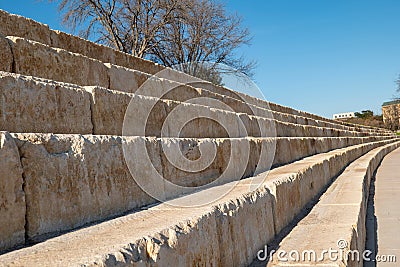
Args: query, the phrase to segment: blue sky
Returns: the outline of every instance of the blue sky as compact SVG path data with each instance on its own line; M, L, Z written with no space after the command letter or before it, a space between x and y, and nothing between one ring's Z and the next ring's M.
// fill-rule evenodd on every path
M228 11L237 13L243 17L245 26L249 28L253 37L251 46L241 48L238 54L243 54L247 57L258 61L255 78L257 84L264 94L267 100L328 117L334 113L370 109L379 114L383 102L391 99L395 93L396 86L394 81L400 72L400 0L263 0L243 1L235 0L226 2ZM56 4L45 1L25 0L0 0L0 8L12 13L19 14L47 24L52 28L68 31L61 23Z

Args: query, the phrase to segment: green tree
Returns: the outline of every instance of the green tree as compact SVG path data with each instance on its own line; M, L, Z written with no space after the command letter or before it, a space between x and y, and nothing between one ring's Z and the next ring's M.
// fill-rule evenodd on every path
M373 111L369 110L364 110L360 113L361 112L355 112L355 116L359 118L365 119L370 118L372 118L374 115Z

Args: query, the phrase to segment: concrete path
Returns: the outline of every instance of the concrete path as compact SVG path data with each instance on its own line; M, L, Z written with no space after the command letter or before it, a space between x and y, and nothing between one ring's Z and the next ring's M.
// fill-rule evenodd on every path
M369 202L367 222L367 249L371 250L379 257L376 261L366 262L364 266L400 266L400 149L397 149L385 157L377 171L375 181L372 181L371 194L374 198ZM396 262L393 262L391 255L396 255Z

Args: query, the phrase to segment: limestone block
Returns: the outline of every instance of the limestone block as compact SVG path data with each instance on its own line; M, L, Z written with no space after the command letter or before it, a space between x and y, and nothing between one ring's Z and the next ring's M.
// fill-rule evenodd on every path
M293 148L292 150L291 148L291 157L292 161L295 161L304 158L304 157L312 155L313 153L310 148L310 143L312 139L308 138L301 137L299 138L294 138L290 141L294 143Z
M260 132L260 136L263 137L278 137L276 127L277 121L273 119L258 117L254 117L258 120L257 121L256 127L257 133Z
M134 71L130 69L123 67L106 63L108 64L104 64L108 67L108 73L110 81L109 89L116 90L124 92L133 93L148 79L149 79L150 75L144 73L139 71Z
M13 63L13 56L12 51L7 39L0 34L0 62L1 62L0 66L0 70L3 71L10 72L12 71ZM0 9L0 17L1 19L1 14L2 12Z
M25 180L25 191L27 206L26 217L28 221L27 228L27 235L30 240L39 240L48 234L75 228L88 223L118 215L129 210L153 203L155 199L151 198L139 188L130 174L125 162L122 149L122 143L127 142L134 147L140 141L138 137L123 141L120 137L101 136L61 135L39 134L13 134L20 149ZM148 145L155 144L148 149L154 150L158 147L157 143L149 142ZM138 154L137 157L145 157Z
M231 110L238 113L245 113L249 115L261 116L265 117L268 113L264 110L258 107L248 104L244 102L231 97L218 94L206 90L202 90L203 94L204 97L208 97L220 101L225 105L220 105L222 106L226 105L228 107L223 109ZM272 114L269 114L270 116L272 118Z
M176 106L177 104L171 101L158 100L155 98L120 92L99 87L85 87L86 90L92 94L92 119L94 126L94 134L115 135L136 136L155 136L160 137L163 124L166 118L167 114L172 108L171 106ZM124 117L126 125L123 133ZM164 133L168 136L168 132Z
M17 15L11 14L5 11L0 10L0 34L7 36L17 36L25 38L46 44L50 45L50 31L48 25L42 24L27 18Z
M59 48L83 55L93 59L96 59L104 63L109 63L123 67L128 68L135 70L139 70L145 73L154 74L163 69L162 66L153 62L135 57L129 54L121 52L109 47L99 44L94 43L84 39L55 30L56 31L51 31L51 46Z
M311 136L314 136L321 137L325 136L324 130L325 129L321 127L318 127L314 128L307 128L313 131L311 134Z
M278 120L284 122L292 123L296 123L296 117L292 116L292 115L279 112L275 112L273 116Z
M230 152L231 143L229 139L169 139L171 138L163 140L161 151L162 175L170 182L179 186L188 187L194 187L206 185L218 179L225 170L231 157ZM176 157L178 153L182 153L183 157ZM187 160L193 161L190 164ZM208 165L204 163L208 161ZM213 151L215 148L215 154ZM199 162L193 162L197 160Z
M23 189L23 183L22 168L20 162L20 156L16 144L8 132L0 132L0 251L10 249L16 246L24 244L25 240L25 214L26 208L25 201L25 197Z
M165 67L161 65L148 60L135 57L131 55L120 52L119 52L115 54L115 63L113 64L124 66L131 69L135 70L139 70L145 73L147 73L151 75L154 75L161 71L162 71L166 68ZM126 65L119 64L119 62L123 62L126 61Z
M291 154L292 150L290 144L290 139L288 138L278 138L276 144L276 150L273 165L274 167L281 166L287 163L292 158Z
M125 114L128 106L133 96L132 94L123 93L116 91L110 90L100 87L84 87L91 95L91 104L93 128L93 133L96 135L122 135L123 123ZM131 135L140 135L139 131L133 131L134 128L132 124L131 130L132 128ZM136 112L140 112L139 107ZM144 100L142 103L144 104Z
M203 137L218 138L225 138L232 137L230 138L240 137L239 117L234 113L198 105L194 105L181 103L180 105L175 106L169 106L167 118L163 126L168 136L175 137L195 137L199 138Z
M308 193L306 192L300 192L300 183L299 179L295 179L301 174L295 173L285 173L280 180L274 181L274 184L269 187L276 197L274 206L275 206L274 218L275 222L275 231L279 232L287 225L292 221L294 217L301 208L301 203L300 199L302 193Z
M51 29L50 34L51 43L49 44L48 45L54 48L58 48L74 53L81 54L81 55L90 57L87 50L88 50L87 45L88 41L72 35L56 30L52 30Z
M393 130L399 129L400 121L399 115L400 104L396 103L394 103L394 104L382 106L383 121L384 121L386 127L388 127Z
M306 122L304 117L297 116L296 118L297 118L296 124L297 122L297 124L306 125Z
M192 85L191 86L200 88L205 89L214 93L227 96L238 100L246 103L253 104L252 102L246 102L246 99L242 98L241 95L237 92L233 91L221 86L218 86L207 81L194 81L188 84Z
M36 76L62 82L72 83L84 86L87 85L96 85L104 87L108 87L108 79L107 68L99 61L95 60L57 48L52 48L46 45L18 37L7 37L12 45L15 63L15 72L20 74Z
M107 64L110 80L110 89L147 96L153 96L159 98L180 101L187 101L194 98L200 97L200 90L183 84L155 76L139 71L111 64Z
M90 104L90 94L76 86L36 79L26 76L4 72L0 72L0 101L1 105L0 114L0 129L12 132L22 132L63 133L75 133L88 134L92 133L92 128Z
M220 107L223 105L214 105L220 100L220 96L211 95L211 98L209 92L186 85L179 83L163 79L161 79L164 85L159 88L164 88L164 92L158 92L160 98L160 95L162 99L167 99L172 100L189 103L204 105L212 107ZM151 92L147 86L140 90L141 94L146 95L153 96L151 95L157 96L155 92ZM156 88L154 85L152 88Z

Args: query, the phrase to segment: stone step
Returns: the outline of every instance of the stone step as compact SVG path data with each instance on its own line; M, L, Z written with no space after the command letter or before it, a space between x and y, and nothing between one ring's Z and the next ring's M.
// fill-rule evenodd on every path
M208 98L215 101L207 101L207 105L215 106L221 109L230 110L237 112L269 118L281 118L281 121L303 124L309 124L317 126L341 129L353 131L378 132L393 134L393 132L383 129L372 129L361 126L347 126L339 124L335 121L317 120L306 116L306 114L294 114L289 110L279 108L278 105L268 102L261 102L257 101L253 104L240 95L234 92L227 94L222 90L214 90L215 85L202 81L193 81L189 78L181 83L173 82L163 77L170 77L165 73L158 74L160 78L130 69L114 65L106 64L110 69L110 84L109 88L113 90L142 95L151 96L184 102L196 102L197 98Z
M351 146L376 142L385 142L382 137L344 138L253 138L231 139L183 139L78 135L32 134L10 134L2 132L3 145L0 150L2 167L4 184L14 187L13 191L1 192L10 197L7 203L10 207L0 218L14 212L21 215L5 222L0 228L7 231L10 240L14 240L14 245L4 245L0 250L12 247L16 244L25 244L20 240L19 231L26 230L26 241L37 241L57 233L110 217L171 197L190 192L198 186L206 187L253 175L268 170L271 166L275 168L309 156ZM159 190L165 186L156 187L160 174L168 181L188 188L170 188L157 199L151 197L146 193L153 192L159 195ZM202 155L200 160L186 167L185 159L178 157L181 150L188 160L196 160ZM18 225L18 231L10 232L10 224L14 226ZM146 181L139 180L131 178L145 177ZM19 208L27 206L26 214ZM11 210L18 207L18 212ZM13 184L8 180L12 178Z
M213 105L213 101L209 99L184 103L177 101L161 100L151 97L145 97L134 94L123 93L98 87L84 87L93 94L92 110L95 111L93 118L94 129L97 134L130 135L148 135L176 137L243 137L247 136L260 137L297 137L330 136L334 137L345 136L365 136L372 135L393 136L393 133L369 132L350 130L345 130L318 125L318 122L307 120L298 120L300 124L288 122L284 116L276 117L267 112L261 116L256 116L223 109L223 105ZM148 115L147 126L145 130L144 124ZM180 133L176 131L183 127ZM128 126L134 125L139 127Z
M274 108L274 104L260 101L254 102L262 106L253 104L239 95L229 94L234 97L219 94L205 89L200 90L186 84L178 83L161 79L157 79L161 84L155 81L148 83L151 75L135 70L125 68L96 60L77 54L72 53L65 50L53 48L30 40L10 36L5 39L11 44L12 49L7 47L7 43L3 39L0 45L4 46L4 63L3 70L26 75L30 75L58 81L76 84L83 86L92 85L96 85L112 89L131 93L141 91L137 94L144 95L157 96L182 101L186 101L195 97L202 97L216 99L236 111L241 112L258 115L271 116L271 108L273 111L273 116L278 117L282 116L286 117L290 116L291 121L311 120L310 118L281 112L280 108ZM381 132L388 133L388 130L344 126L333 121L322 121L326 127L339 128L349 130L360 130L368 132ZM194 85L205 88L211 89L215 86L202 81L194 80ZM312 118L311 124L322 123ZM13 53L13 57L9 59L9 53ZM76 64L83 66L80 68L75 68ZM192 83L187 78L185 83ZM216 90L221 94L224 90ZM159 76L169 76L163 73ZM7 49L10 50L7 54Z
M261 116L255 116L244 113L237 113L223 104L215 104L210 98L196 98L196 101L185 103L115 91L99 87L83 87L72 84L56 82L39 78L4 72L0 72L0 90L2 94L0 114L0 129L12 132L65 133L122 135L153 136L180 137L220 137L271 136L307 137L318 136L347 136L390 135L378 132L359 132L319 126L319 122L306 119L297 119L295 123L287 122L288 117L282 116L274 118L268 110ZM185 125L180 132L175 132Z
M349 165L345 170L333 183L321 197L318 202L307 216L300 221L280 243L276 253L269 261L268 266L299 266L299 263L308 266L320 265L329 266L363 266L363 256L365 251L366 233L366 221L367 205L371 178L378 167L381 161L386 155L400 146L398 142L380 147L372 150ZM374 261L374 255L370 254L364 254L364 255ZM291 251L295 251L299 255L293 254L291 258L288 254ZM323 250L334 252L331 254L327 253L323 254ZM303 256L305 251L312 254Z
M0 72L0 130L14 132L32 132L55 133L70 133L93 134L93 125L91 115L91 109L92 95L79 86L47 80L46 81L32 77L4 72Z
M300 212L315 195L350 163L373 149L394 141L383 141L352 146L312 156L241 181L212 187L198 192L171 200L167 202L108 221L91 226L51 239L39 244L0 256L0 262L7 266L45 265L50 266L77 265L94 266L139 266L150 265L154 266L189 265L198 264L200 259L206 265L219 265L228 266L249 264L255 258L258 251L267 243ZM211 203L204 203L204 199L212 199L217 196L217 200ZM254 191L252 187L261 181L263 183Z
M58 31L51 30L48 26L26 18L8 13L0 9L0 32L5 36L16 36L32 40L47 45L51 47L58 48L82 55L106 63L106 62L133 70L137 70L152 75L165 71L161 76L175 77L175 80L187 82L188 76L184 74L167 68L150 61L135 57L126 53L120 52L108 47L91 42L81 38ZM308 113L261 100L221 87L212 84L204 81L200 81L201 87L207 87L210 91L244 100L249 104L264 106L275 111L292 115L306 117L327 122L354 127L359 127L359 125L349 123L334 121ZM363 128L383 130L375 127L363 126Z
M154 74L163 69L165 67L150 61L132 56L132 55L117 51L109 47L94 43L76 36L71 35L57 30L51 30L49 26L21 16L12 14L0 9L0 34L7 36L16 36L28 39L57 48L59 48L76 53L105 62L123 66L132 69L137 68L147 73Z

